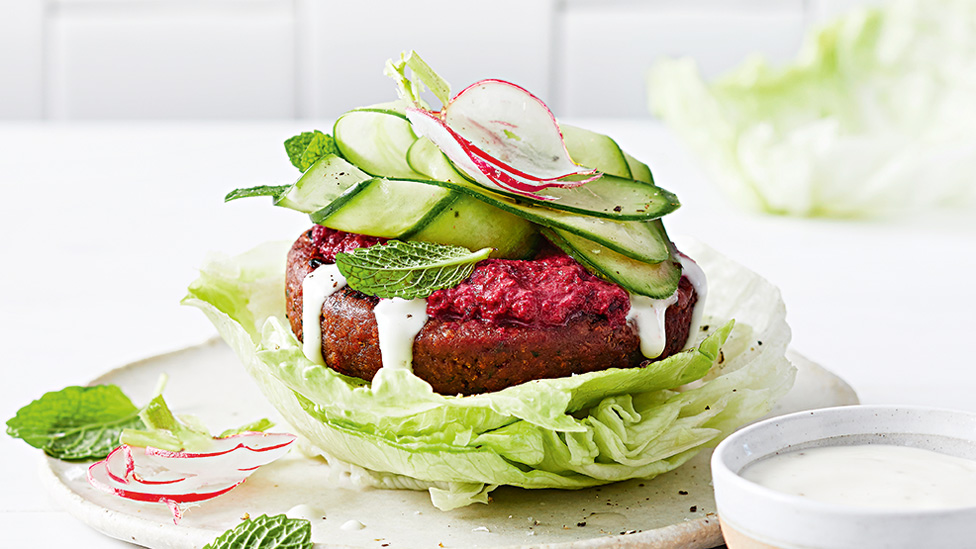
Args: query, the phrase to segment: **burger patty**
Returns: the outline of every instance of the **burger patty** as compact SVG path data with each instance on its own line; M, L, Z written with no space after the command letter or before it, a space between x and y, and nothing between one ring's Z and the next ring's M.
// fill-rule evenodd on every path
M433 314L414 340L412 371L441 394L473 394L494 391L535 379L554 378L617 367L635 367L647 362L640 351L640 341L635 328L625 321L626 310L619 310L605 294L590 288L602 306L596 309L574 294L579 313L560 315L560 323L552 324L500 317L482 318L447 313ZM321 309L322 356L330 367L345 375L370 380L382 366L374 308L379 299L346 287L329 296ZM286 278L286 310L293 332L302 341L302 283L306 275L322 264L334 262L335 253L378 243L383 240L316 227L306 232L295 242L288 255ZM665 317L667 344L659 360L681 350L687 338L693 310L697 297L691 283L683 277L678 286L678 300L668 308ZM596 283L609 286L608 290L622 291L613 284L597 279L569 260L582 274L571 288L583 288ZM549 261L540 272L553 271L551 264L564 265L566 261L549 250L535 261ZM445 293L438 296L435 312L451 310L441 302L453 295ZM481 280L477 291L493 290L490 280ZM563 302L573 300L561 294L558 299Z

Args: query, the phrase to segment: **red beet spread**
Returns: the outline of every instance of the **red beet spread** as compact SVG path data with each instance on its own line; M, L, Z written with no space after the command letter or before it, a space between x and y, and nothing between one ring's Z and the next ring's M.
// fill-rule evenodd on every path
M612 327L625 323L629 307L629 297L626 291L614 284L604 281L589 273L577 262L552 246L543 249L533 260L489 259L478 263L470 277L455 287L436 291L427 298L429 317L441 320L483 320L491 323L529 325L562 325L575 316L586 314L606 317ZM336 253L384 242L385 239L341 232L315 225L310 236L321 254L328 262L333 262Z
M334 263L336 254L348 252L363 247L368 247L388 240L383 238L339 231L316 224L310 231L309 236L324 262Z
M606 317L611 325L624 324L629 307L629 296L620 286L602 281L586 271L580 264L565 254L559 253L530 260L513 260L491 259L480 262L467 280L454 287L437 291L428 297L428 314L434 318L458 320L478 319L500 323L515 323L523 325L562 325L574 316L588 314Z

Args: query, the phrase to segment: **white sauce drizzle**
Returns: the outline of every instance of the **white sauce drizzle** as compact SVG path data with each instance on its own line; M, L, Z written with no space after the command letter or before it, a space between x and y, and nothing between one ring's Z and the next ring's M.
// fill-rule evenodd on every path
M364 529L366 527L363 523L355 519L351 519L344 522L340 528L343 530L351 531Z
M678 301L677 288L674 294L665 299L658 299L630 294L630 308L626 320L635 324L640 339L641 353L647 358L656 358L662 354L667 344L666 327L665 321L667 308ZM698 296L693 310L687 339L683 348L694 342L702 321L707 288L705 273L697 263L679 252L678 256L682 267L682 275L688 278Z
M656 299L639 295L630 294L630 309L627 316L627 322L633 321L637 329L642 354L647 358L655 358L661 355L665 348L667 340L666 336L665 319L666 311L669 306L677 301L677 291L669 297L664 299Z
M306 504L299 504L288 510L285 514L290 518L304 519L312 521L321 520L325 518L325 513L318 509Z
M319 364L325 364L322 352L321 318L323 304L327 298L346 285L346 279L339 271L335 264L323 264L305 276L302 283L303 299L302 316L303 352L308 359Z
M700 328L703 316L707 294L707 281L705 273L697 263L687 256L678 251L678 257L682 267L682 274L687 278L694 288L697 295L697 300L692 313L692 318L689 327L688 338L683 347L687 347L692 343L694 343Z
M894 445L863 444L859 445L818 447L784 453L761 460L746 467L740 474L743 478L775 490L824 502L864 507L898 509L932 509L971 506L976 505L976 461L951 456L928 450Z
M428 320L426 299L419 299L407 300L399 298L381 299L373 311L377 322L379 342L383 368L402 369L412 370L412 350L415 338Z

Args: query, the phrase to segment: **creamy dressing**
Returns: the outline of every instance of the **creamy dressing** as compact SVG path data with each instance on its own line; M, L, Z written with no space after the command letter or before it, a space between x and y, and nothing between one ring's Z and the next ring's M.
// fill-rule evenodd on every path
M630 309L627 316L627 321L633 323L637 329L642 354L647 358L656 358L662 354L667 344L666 325L666 313L669 306L678 301L677 288L674 294L665 299L656 299L644 296L630 294ZM707 289L706 278L703 270L692 260L680 252L678 256L682 267L682 275L688 278L698 297L693 309L688 335L684 347L695 341L702 320Z
M951 456L923 449L891 445L864 444L860 445L819 447L785 453L761 460L745 468L740 474L743 478L775 490L824 502L856 506L892 509L932 509L971 506L976 505L976 461Z
M685 347L694 342L700 328L703 316L707 294L707 281L705 273L697 263L682 253L678 252L678 257L682 267L682 274L689 280L697 295L697 301L693 308L692 316L688 333L688 338L684 346Z
M302 320L303 344L303 352L308 359L319 364L325 364L322 354L321 316L323 304L327 298L346 285L346 279L339 271L335 264L323 264L304 277L302 284L303 295Z
M318 509L307 504L300 504L291 508L285 513L289 518L298 519L303 519L313 521L325 519L325 513Z
M407 300L399 298L381 299L374 309L374 315L377 321L379 344L383 368L404 369L412 369L412 351L414 340L428 320L426 299L419 299Z
M630 309L627 316L627 321L634 323L639 336L641 353L647 358L656 358L663 353L667 342L665 320L667 308L678 300L677 291L669 297L664 299L656 299L639 295L630 294Z

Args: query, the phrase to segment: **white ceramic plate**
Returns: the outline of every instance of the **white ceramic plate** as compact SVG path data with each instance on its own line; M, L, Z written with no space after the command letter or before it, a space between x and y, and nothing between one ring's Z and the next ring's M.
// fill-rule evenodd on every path
M86 480L87 464L75 464L46 458L41 473L52 495L73 515L108 536L154 548L202 547L220 533L238 524L245 513L251 516L285 513L301 503L316 510L312 523L316 548L351 547L510 547L541 546L571 549L612 547L706 549L722 544L712 491L708 452L702 453L677 470L648 481L629 481L581 491L498 489L492 493L492 503L443 512L432 507L427 492L357 489L317 461L295 452L260 470L241 486L227 494L188 510L179 525L174 525L169 510L163 505L134 503L93 489ZM263 417L279 418L244 371L232 351L218 339L200 345L140 361L102 375L92 383L116 383L138 404L150 398L160 373L171 375L164 395L174 411L197 415L215 432ZM775 408L775 415L812 408L857 403L855 392L838 377L793 352L789 356L799 370L795 387ZM357 521L366 527L355 530L342 528L349 521ZM274 430L287 431L288 426L280 422Z

